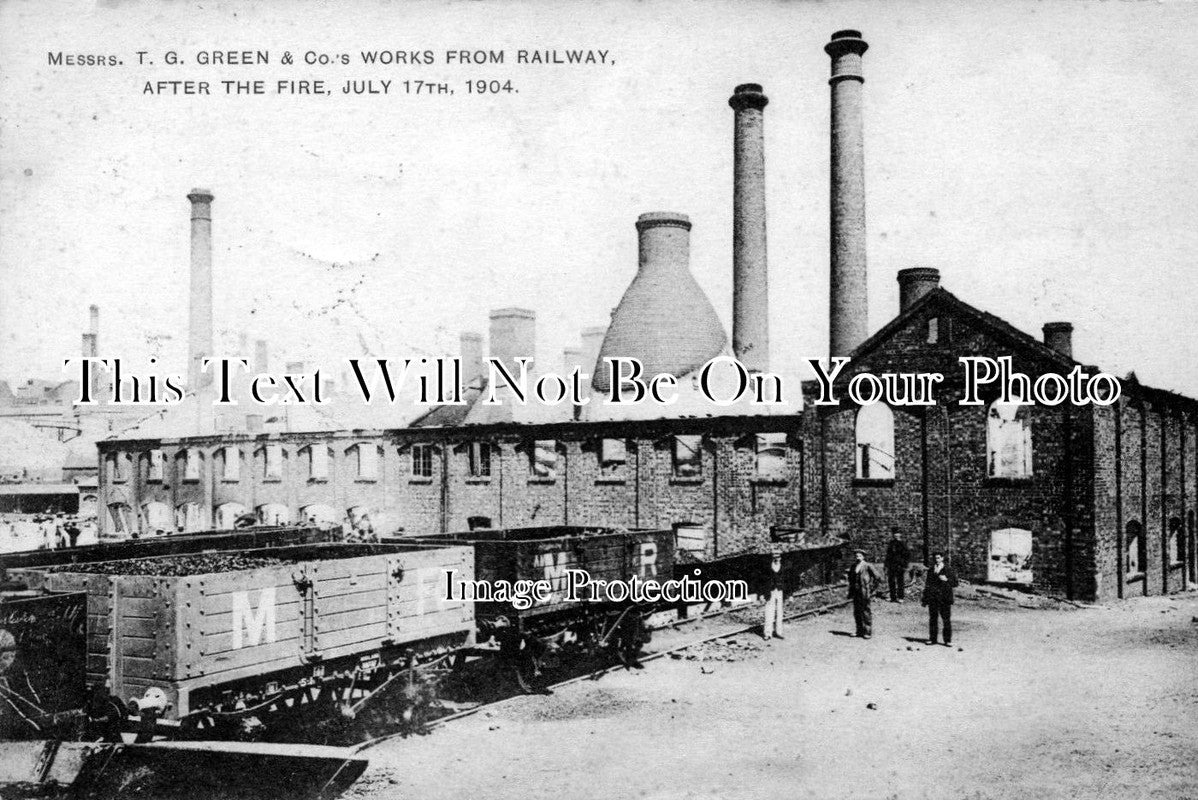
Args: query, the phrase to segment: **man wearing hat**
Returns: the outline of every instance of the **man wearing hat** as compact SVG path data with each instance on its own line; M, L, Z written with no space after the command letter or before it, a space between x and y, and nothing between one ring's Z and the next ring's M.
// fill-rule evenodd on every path
M763 638L767 640L773 638L784 639L780 632L783 622L783 580L781 572L782 560L782 553L778 551L773 551L765 587L769 592L764 611Z
M900 529L895 525L892 529L892 538L887 547L885 566L889 590L889 598L891 603L903 603L905 594L905 574L909 565L910 557L909 548L903 540Z
M954 571L947 566L944 554L936 551L933 556L933 565L927 574L922 601L929 611L929 645L936 645L938 637L938 622L943 620L943 642L945 646L951 645L952 637L951 614L954 596L952 591L959 583Z
M872 636L872 619L871 598L880 580L880 576L873 565L866 561L865 552L859 549L854 551L854 563L849 567L847 575L849 590L849 598L853 601L854 618L856 629L856 636L867 639Z

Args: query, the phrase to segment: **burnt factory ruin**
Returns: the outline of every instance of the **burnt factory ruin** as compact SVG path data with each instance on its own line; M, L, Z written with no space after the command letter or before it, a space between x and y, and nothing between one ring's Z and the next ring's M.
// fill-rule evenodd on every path
M1067 597L1090 600L1177 592L1198 581L1194 515L1198 500L1198 400L1127 378L1114 405L1012 405L989 395L982 406L960 406L959 356L1008 357L1028 375L1099 369L1074 360L1071 323L1047 320L1040 337L1027 334L950 291L952 276L924 266L899 270L900 305L881 330L867 328L866 193L863 102L866 43L857 31L836 32L825 48L831 60L830 313L827 353L853 358L838 383L860 372L943 372L934 407L805 405L789 413L749 406L718 408L684 393L676 405L628 411L608 406L484 406L484 337L462 332L460 353L468 381L467 404L434 408L398 427L331 421L315 409L298 409L282 423L247 408L213 409L198 364L213 353L212 250L214 195L198 188L190 193L191 246L188 401L100 442L97 505L101 536L144 536L230 527L249 515L263 524L330 524L384 536L532 526L595 526L678 530L678 544L707 562L762 549L788 530L844 540L879 561L893 527L903 531L917 559L944 550L960 575L969 581L1023 584ZM594 389L606 392L607 370L594 368L603 357L637 357L648 374L671 372L684 390L698 366L724 353L763 373L770 362L768 254L763 127L769 103L762 86L744 83L728 99L734 124L732 336L689 270L690 221L684 213L654 211L637 217L639 268L605 327L583 329L580 346L565 349L564 364L594 375ZM486 353L506 363L535 353L536 313L524 307L492 310Z

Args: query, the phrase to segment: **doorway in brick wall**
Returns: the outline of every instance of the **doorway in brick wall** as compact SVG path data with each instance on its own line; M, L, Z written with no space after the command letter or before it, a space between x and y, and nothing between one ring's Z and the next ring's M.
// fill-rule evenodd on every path
M1004 528L992 531L990 541L987 580L991 582L1029 585L1033 582L1032 555L1032 531L1015 528Z

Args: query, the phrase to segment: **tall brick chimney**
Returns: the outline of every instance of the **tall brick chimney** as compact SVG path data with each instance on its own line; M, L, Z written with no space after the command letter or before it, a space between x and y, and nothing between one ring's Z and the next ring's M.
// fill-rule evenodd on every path
M940 282L940 274L938 269L921 267L900 270L897 274L900 293L900 314L905 312L918 300L938 287Z
M82 335L82 357L99 357L98 337L99 333L99 305L92 304L89 308L89 331ZM93 401L98 400L103 387L99 368L92 367L89 392Z
M459 356L461 363L463 385L468 386L486 375L486 371L483 368L483 343L481 333L465 331L460 334L460 343Z
M862 57L868 46L857 30L842 30L833 34L824 51L831 57L831 84L830 289L830 356L846 356L868 337L868 316L862 86Z
M211 204L214 198L213 194L205 189L194 189L187 196L191 204L191 264L190 287L189 342L189 388L195 392L203 385L211 382L211 370L206 375L200 372L201 359L213 356L213 342Z
M763 111L769 101L758 84L743 84L736 87L728 103L734 110L733 273L733 316L732 337L734 354L749 371L767 371L769 366L768 288Z
M1072 340L1073 324L1061 321L1045 323L1042 328L1044 342L1047 346L1069 358L1073 359Z
M490 314L490 354L492 358L500 359L507 367L514 378L518 378L519 368L515 359L521 357L530 359L529 368L531 372L535 357L535 312L529 309L511 307L492 310Z

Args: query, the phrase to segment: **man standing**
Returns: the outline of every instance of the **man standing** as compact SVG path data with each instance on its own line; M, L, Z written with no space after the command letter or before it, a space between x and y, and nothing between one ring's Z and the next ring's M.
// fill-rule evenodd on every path
M885 562L890 602L903 603L905 595L905 576L910 560L909 548L902 538L899 527L895 526L892 530L892 539L888 544Z
M781 573L782 557L781 552L775 552L772 557L765 587L769 592L768 598L765 605L763 628L763 638L767 640L773 638L784 639L780 632L783 621L783 582Z
M944 646L950 646L952 641L951 612L954 600L953 589L959 584L954 571L946 565L943 553L938 552L933 555L934 564L927 575L922 602L929 610L929 645L937 644L939 620L943 620L944 638Z
M847 576L849 589L849 598L853 601L854 617L856 628L856 636L867 639L872 636L872 619L871 598L880 579L873 565L867 562L864 550L855 550L854 554L855 562L849 568Z

